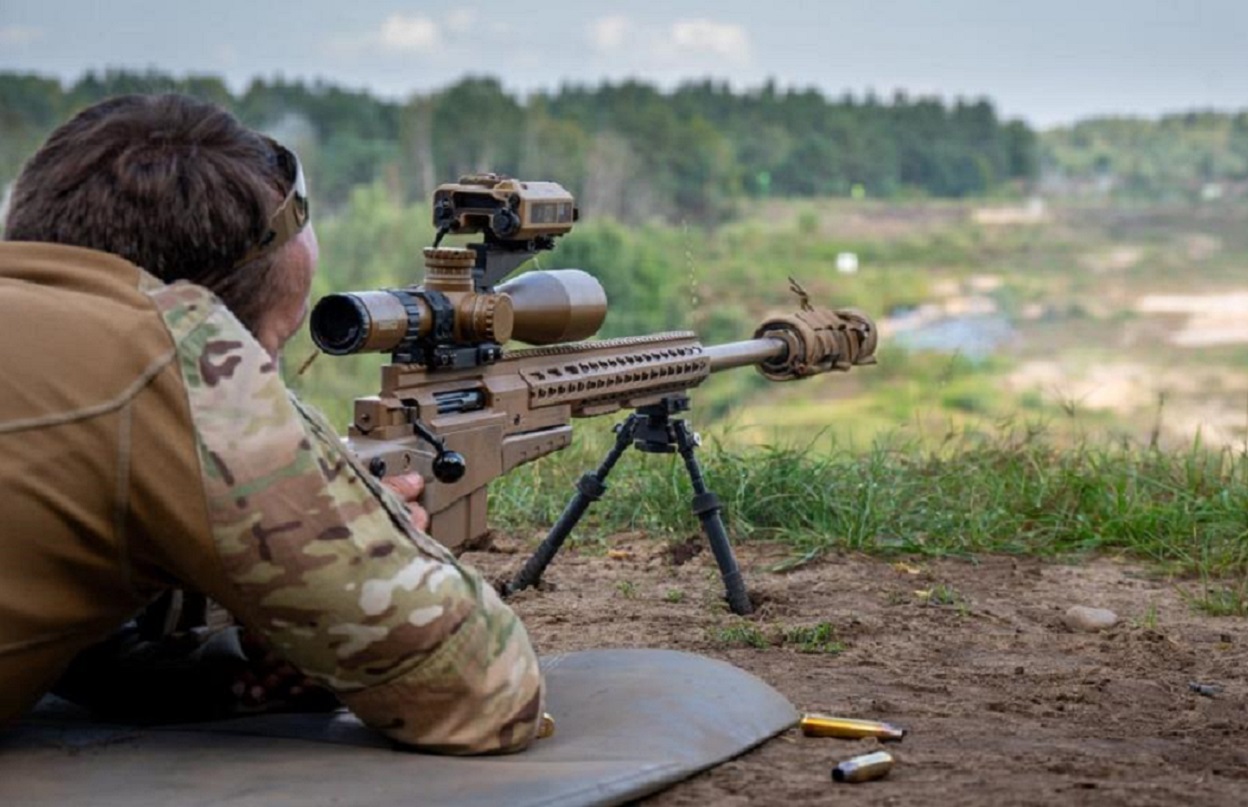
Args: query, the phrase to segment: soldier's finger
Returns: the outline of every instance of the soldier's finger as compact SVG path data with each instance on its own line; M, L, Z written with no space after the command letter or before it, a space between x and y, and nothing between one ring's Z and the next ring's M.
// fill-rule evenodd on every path
M427 533L430 521L430 518L426 510L422 507L418 505L413 504L409 506L410 517L413 525L417 530Z
M425 484L423 477L415 473L383 478L382 482L399 496L405 502L415 501L423 491Z

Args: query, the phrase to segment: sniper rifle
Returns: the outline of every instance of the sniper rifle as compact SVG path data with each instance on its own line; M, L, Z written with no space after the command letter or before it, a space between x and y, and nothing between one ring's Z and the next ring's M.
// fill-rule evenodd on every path
M699 439L677 415L689 408L687 393L715 372L752 364L770 380L787 381L875 362L876 328L860 311L815 308L797 282L790 281L801 302L799 311L765 320L749 340L706 346L686 330L590 342L607 314L606 294L596 279L582 270L529 271L503 283L504 277L571 230L578 214L572 196L555 182L526 182L485 173L439 187L434 194L435 245L424 250L425 275L421 283L403 288L332 294L319 300L311 315L311 333L318 347L326 353L390 352L392 361L382 368L379 394L356 399L348 446L377 477L417 471L428 481L421 503L431 516L429 534L451 549L462 549L486 537L488 483L511 469L569 446L572 435L571 419L634 411L617 429L617 441L597 471L581 478L575 498L507 592L533 585L588 506L605 492L605 478L629 444L645 452L682 454L694 488L694 506L713 549L734 613L749 613L752 608L723 527L718 499L708 491L694 452ZM438 246L445 234L482 233L483 241L462 249ZM502 346L513 338L535 347L504 351Z

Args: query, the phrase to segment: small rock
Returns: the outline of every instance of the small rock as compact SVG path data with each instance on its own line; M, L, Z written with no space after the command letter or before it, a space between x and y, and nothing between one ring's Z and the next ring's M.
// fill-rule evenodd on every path
M1110 610L1085 606L1074 606L1066 611L1063 620L1067 627L1073 631L1080 632L1097 632L1114 626L1119 621L1116 613Z

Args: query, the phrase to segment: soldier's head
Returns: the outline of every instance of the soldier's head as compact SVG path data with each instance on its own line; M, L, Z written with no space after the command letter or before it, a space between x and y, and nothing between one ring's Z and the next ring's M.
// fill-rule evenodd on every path
M222 108L181 95L124 95L91 106L57 129L25 166L14 187L4 236L9 240L52 242L100 250L123 257L168 282L185 278L215 292L266 348L275 353L303 320L317 255L316 237L307 222L307 199L300 166L294 154L272 140L250 130Z

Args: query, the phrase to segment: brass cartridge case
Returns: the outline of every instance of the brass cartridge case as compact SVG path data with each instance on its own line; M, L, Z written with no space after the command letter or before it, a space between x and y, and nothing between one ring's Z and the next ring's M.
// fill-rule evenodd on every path
M874 737L884 742L902 740L906 733L904 729L884 722L836 717L809 712L801 717L800 726L804 735L818 737L832 737L846 739L858 739Z
M880 751L869 754L858 756L842 762L835 766L832 771L832 780L838 782L859 783L881 778L888 774L894 763L894 759L888 752Z
M555 731L555 722L552 716L548 713L544 712L540 718L538 730L536 735L538 739L542 739L552 736Z

